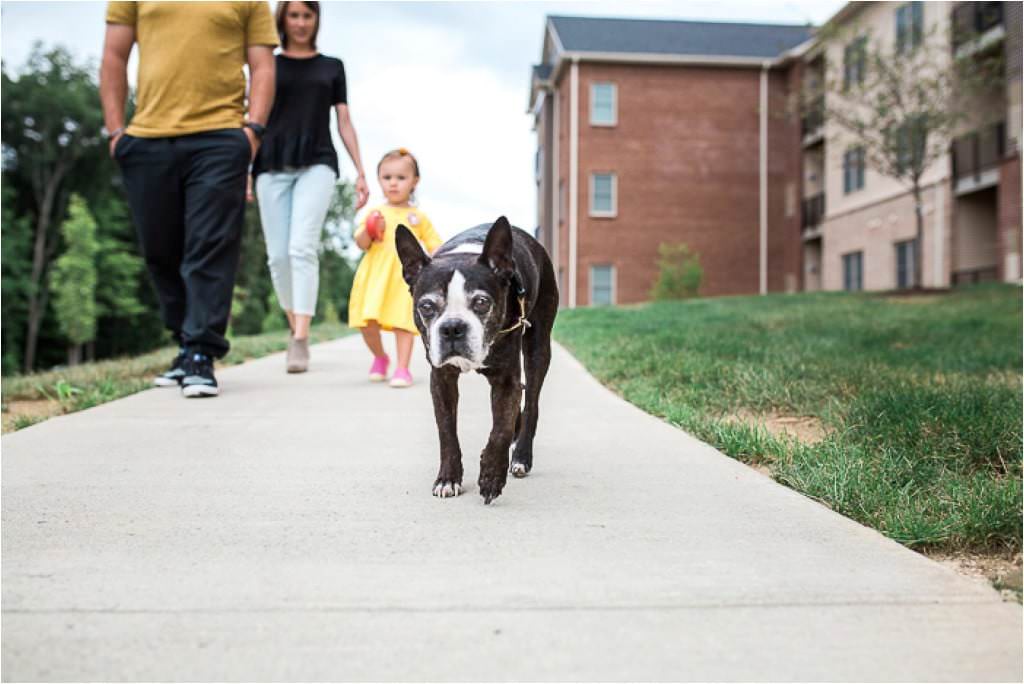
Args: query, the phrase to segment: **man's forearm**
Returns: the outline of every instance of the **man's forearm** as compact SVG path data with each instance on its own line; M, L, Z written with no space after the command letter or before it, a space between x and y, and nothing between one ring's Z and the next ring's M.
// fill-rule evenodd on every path
M100 95L104 118L105 127L111 132L121 128L125 125L125 107L127 92L127 61L118 59L110 56L105 56L102 62L100 76Z
M249 103L248 120L259 124L266 125L273 102L275 85L275 68L272 60L268 65L263 65L252 69Z

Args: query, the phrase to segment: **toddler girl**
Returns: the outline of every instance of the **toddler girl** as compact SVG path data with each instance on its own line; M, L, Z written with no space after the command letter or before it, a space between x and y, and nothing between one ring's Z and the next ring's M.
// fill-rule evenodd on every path
M369 377L371 381L384 381L390 361L382 346L380 330L394 331L397 354L397 366L390 382L391 387L410 387L412 382L409 366L414 338L417 334L413 316L413 304L408 285L404 280L395 245L395 230L400 223L407 226L431 254L441 245L441 239L424 213L409 203L419 179L418 162L408 150L399 148L384 155L377 167L378 180L386 199L386 204L371 208L354 233L356 244L366 252L357 270L351 291L349 307L349 326L360 329L367 346L374 356Z

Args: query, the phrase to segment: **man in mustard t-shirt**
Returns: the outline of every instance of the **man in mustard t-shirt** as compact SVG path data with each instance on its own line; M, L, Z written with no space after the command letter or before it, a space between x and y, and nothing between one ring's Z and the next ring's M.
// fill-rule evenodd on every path
M230 347L225 337L239 255L245 207L246 177L270 111L274 92L274 48L279 42L268 2L109 2L99 88L112 156L120 164L143 255L158 294L163 320L181 346L170 370L155 379L156 385L180 386L185 397L216 396L219 390L213 372L213 359L222 357ZM139 46L137 109L126 129L127 60L135 43ZM251 76L248 111L245 116L246 62Z

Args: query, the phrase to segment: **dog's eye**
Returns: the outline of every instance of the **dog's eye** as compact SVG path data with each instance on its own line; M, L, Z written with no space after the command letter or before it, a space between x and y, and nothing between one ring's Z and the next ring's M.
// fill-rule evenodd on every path
M484 313L490 308L491 302L489 297L482 295L476 295L472 301L472 306L475 311L479 313Z
M420 312L423 317L428 317L432 316L436 312L436 308L433 302L427 300L419 303L418 307Z

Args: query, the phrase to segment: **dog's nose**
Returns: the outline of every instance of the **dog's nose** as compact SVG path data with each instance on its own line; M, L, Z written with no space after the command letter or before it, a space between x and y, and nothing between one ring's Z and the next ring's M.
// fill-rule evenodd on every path
M439 332L443 340L450 342L458 341L465 337L468 327L464 321L460 320L453 320L442 323L439 328Z

